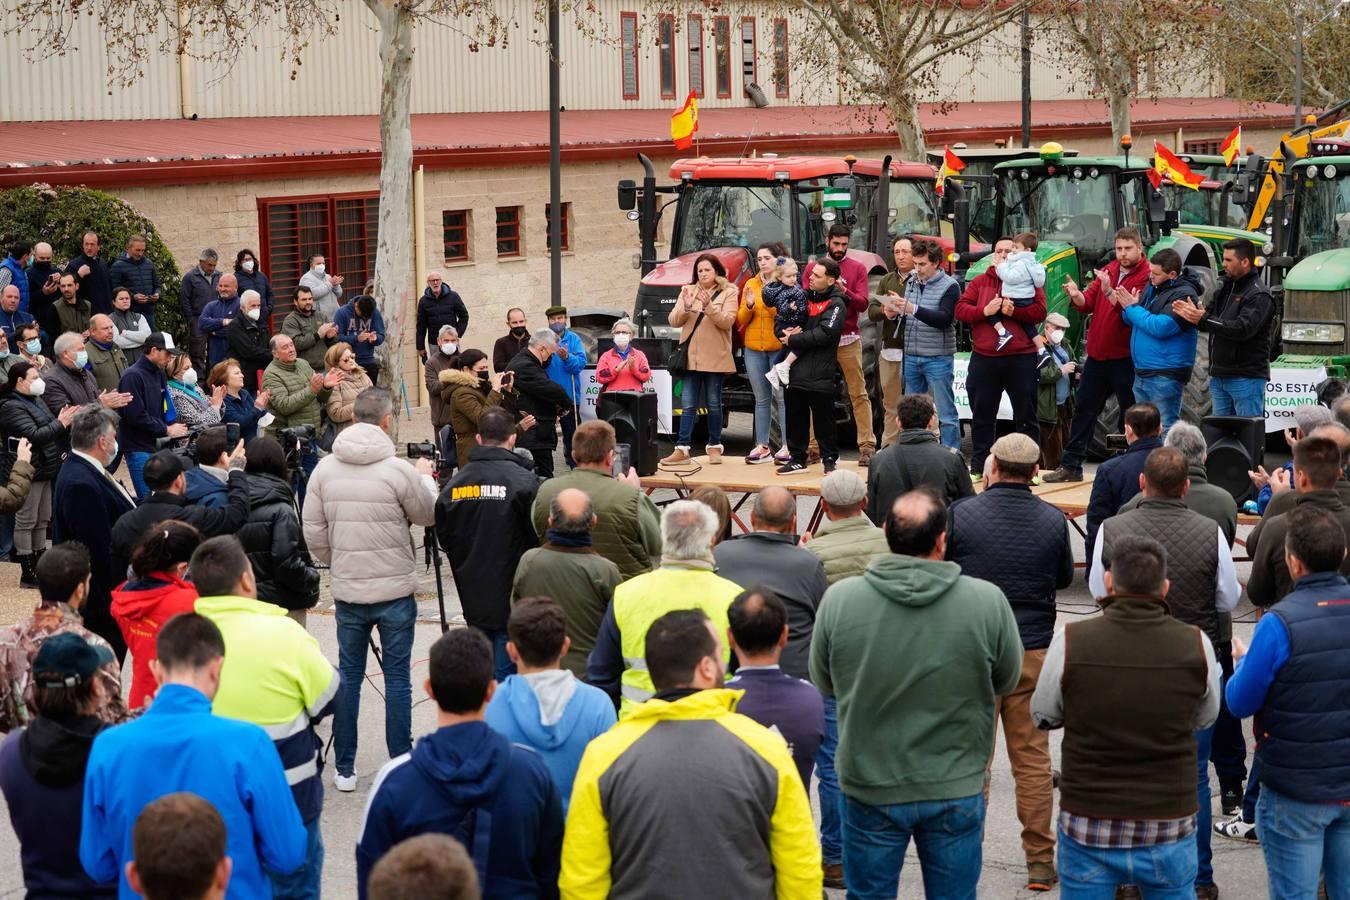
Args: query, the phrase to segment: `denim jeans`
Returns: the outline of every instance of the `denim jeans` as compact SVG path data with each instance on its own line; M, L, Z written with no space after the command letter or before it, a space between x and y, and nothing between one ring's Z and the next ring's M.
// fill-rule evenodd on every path
M1165 376L1143 376L1136 374L1133 383L1133 394L1136 402L1150 402L1157 406L1161 415L1162 428L1164 433L1180 416L1185 385L1178 380Z
M929 393L933 397L940 425L941 443L949 448L960 449L960 424L955 403L954 384L954 356L919 356L906 353L903 362L903 378L905 391L909 393Z
M1331 900L1343 900L1350 895L1350 807L1343 804L1302 802L1276 792L1267 787L1261 793L1257 811L1259 837L1266 865L1270 897L1274 900L1316 900L1320 873L1325 875L1327 894Z
M507 630L493 631L484 630L484 634L492 641L494 655L494 681L503 682L509 675L516 674L517 670L515 663L511 659L505 647L509 639Z
M384 686L386 748L391 759L411 749L411 699L410 666L417 607L413 596L377 603L365 604L336 601L336 612L342 692L334 717L335 768L340 775L354 774L360 697L366 669L367 655L372 629L379 628Z
M307 839L306 859L303 865L293 873L282 875L268 872L272 887L273 900L319 900L321 876L325 854L320 827L320 817L306 823Z
M1241 810L1243 821L1251 824L1257 822L1257 812L1262 791L1261 784L1262 765L1259 746L1254 750Z
M828 864L839 864L842 859L842 797L839 789L837 773L834 765L838 742L837 700L833 697L824 695L825 735L816 755L816 772L818 780L818 795L820 810L820 839L823 863Z
M1215 377L1211 378L1210 383L1214 415L1230 415L1254 417L1264 416L1264 398L1267 382L1264 378Z
M1195 884L1208 885L1215 883L1212 862L1212 814L1213 798L1211 793L1209 770L1215 726L1211 726L1196 733L1197 747L1197 788L1198 810L1196 820L1195 842L1197 853L1197 868Z
M125 455L128 470L135 492L137 501L143 500L150 493L148 487L144 481L143 474L144 466L152 454L144 451L128 451Z
M14 548L15 515L0 515L0 561L8 561L10 554Z
M722 388L726 375L719 373L688 371L683 376L680 402L682 410L677 446L689 447L700 407L706 407L708 411L708 445L720 446L723 421L722 406Z
M985 802L981 793L964 798L915 802L873 807L844 795L844 868L849 900L892 900L896 897L901 870L911 837L915 841L927 900L974 900L982 865L982 848Z
M743 352L747 376L755 398L754 419L754 432L756 445L769 445L772 413L777 414L781 433L786 419L782 392L775 392L764 376L772 365L777 351L772 352L752 350L747 348Z
M1058 867L1061 900L1115 900L1117 885L1132 884L1141 888L1144 900L1194 900L1196 867L1195 842L1189 838L1162 844L1130 848L1100 848L1087 846L1074 841L1060 829L1058 836Z

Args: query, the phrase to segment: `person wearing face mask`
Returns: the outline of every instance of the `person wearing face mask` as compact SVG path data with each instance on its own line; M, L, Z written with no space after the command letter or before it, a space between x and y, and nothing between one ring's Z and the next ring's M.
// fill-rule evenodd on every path
M317 309L314 297L309 288L300 286L295 289L293 300L293 309L282 322L281 333L290 337L294 343L298 357L305 360L315 372L323 372L326 353L337 341L337 328L328 317Z
M439 436L441 431L450 425L448 404L442 400L442 391L441 374L451 369L453 360L460 352L459 334L453 326L448 324L441 326L437 334L435 343L426 355L424 369L424 381L430 402L432 425L435 432ZM442 444L442 452L448 456L447 450L452 449ZM449 440L453 446L453 436Z
M466 334L469 321L469 313L459 294L445 284L441 272L433 271L427 275L427 287L418 302L415 325L415 341L418 354L425 363L433 356L433 349L430 345L433 335L439 336L444 326L450 325L460 337Z
M114 343L124 354L128 365L135 363L142 354L142 346L150 333L150 326L144 316L132 309L132 300L130 291L125 288L119 288L113 293L113 311L110 316L114 327Z
M41 370L48 365L48 360L42 353L42 342L39 327L34 321L21 326L16 330L17 338L13 345L19 357Z
M199 376L186 353L171 357L165 371L169 396L178 416L178 421L194 429L220 424L225 392L224 386L218 386L212 389L209 397L203 393L199 383Z
M357 364L364 368L372 383L378 382L380 368L374 349L385 341L385 324L373 297L363 294L337 311L333 319L338 331L338 339L353 348Z
M27 267L28 291L29 302L25 310L42 324L44 328L55 329L54 316L54 305L59 295L59 280L63 270L53 265L53 249L50 243L38 242L33 249L33 262Z
M330 348L325 359L325 369L341 372L343 377L332 389L325 408L330 421L335 424L339 433L354 421L354 406L356 398L373 384L365 371L356 361L353 349L345 343L339 343Z
M511 361L520 351L524 350L529 340L529 331L525 314L521 308L515 307L507 311L506 323L509 333L497 339L494 344L492 358L492 369L496 372L505 372Z
M42 400L54 416L65 406L79 407L98 402L108 409L120 409L130 402L130 395L114 390L100 390L88 366L89 358L84 339L79 333L65 332L57 337L54 343L54 360L41 372L46 384Z
M601 386L600 391L645 391L645 385L651 378L651 370L645 354L640 350L632 347L633 329L631 321L622 318L612 326L613 347L600 356L597 365L596 377Z
M342 301L343 291L342 285L344 280L342 276L328 274L325 259L322 255L316 255L310 258L308 271L300 278L299 286L308 288L314 299L318 312L325 316L329 321L333 321Z
M11 351L11 342L4 332L0 330L0 381L8 373L8 369L21 358L16 352Z
M503 388L504 373L490 374L486 355L481 350L468 349L454 357L450 368L441 374L440 392L446 411L454 447L455 459L461 467L468 464L471 452L477 445L476 438L479 420L484 410L493 407L510 407L507 401L510 396ZM522 428L529 429L531 422L521 422Z
M257 258L251 249L244 248L237 253L234 272L241 294L251 289L259 294L261 307L261 320L265 323L270 322L275 303L275 295L268 276L259 269Z
M33 481L23 505L15 515L14 554L22 568L21 587L36 587L34 572L37 559L47 547L47 530L52 514L53 483L61 469L63 455L68 445L67 430L79 408L73 406L62 408L55 417L41 401L47 385L38 370L25 360L11 366L5 385L0 386L0 437L4 442L4 455L0 459L0 477L7 478L16 458L14 446L18 438L26 438L32 446Z
M1040 427L1041 471L1052 471L1058 467L1072 422L1072 379L1078 363L1065 337L1069 324L1067 318L1058 313L1050 313L1043 324L1042 335L1036 339L1040 350L1038 358L1038 391L1037 408Z
M272 358L269 346L269 336L259 293L255 290L247 290L240 296L240 314L227 326L226 331L230 357L238 360L245 377L246 386L252 391L257 391L260 383L261 373L270 363Z

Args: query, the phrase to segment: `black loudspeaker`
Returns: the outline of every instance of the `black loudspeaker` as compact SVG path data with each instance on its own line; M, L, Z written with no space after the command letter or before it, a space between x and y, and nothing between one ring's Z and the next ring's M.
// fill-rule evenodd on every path
M1201 429L1207 443L1207 456L1206 469L1209 482L1228 491L1240 505L1255 496L1255 489L1248 474L1264 464L1265 425L1263 417L1221 416L1209 416L1202 420Z
M650 476L656 474L660 456L657 436L658 420L658 398L654 392L619 391L605 391L599 394L597 413L598 418L609 423L615 430L617 443L630 445L632 449L632 462L639 476Z

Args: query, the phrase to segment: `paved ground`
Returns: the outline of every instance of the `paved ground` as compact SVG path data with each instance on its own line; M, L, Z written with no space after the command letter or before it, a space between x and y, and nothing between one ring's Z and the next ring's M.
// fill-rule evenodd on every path
M361 817L374 774L387 758L383 737L382 678L373 658L368 661L368 677L363 689L358 759L359 785L355 794L339 794L328 781L322 829L327 850L323 887L327 897L355 897L354 846L359 833ZM1024 890L1025 865L1015 813L1012 777L1000 736L995 755L984 846L984 867L978 895L991 900L1040 896ZM1259 847L1214 838L1216 879L1226 897L1247 900L1266 900L1265 867ZM428 570L419 593L419 617L413 655L413 734L423 734L435 728L434 708L419 685L425 680L428 648L439 634L435 572ZM0 827L0 897L23 896L18 846L10 829ZM12 622L35 602L34 592L17 592L17 566L0 565L0 622ZM309 627L333 662L337 660L336 628L327 599L309 618ZM1070 590L1060 593L1061 622L1096 611L1084 582L1080 579ZM912 850L902 877L898 896L907 900L923 897L917 862ZM729 452L747 452L749 417L737 416L725 436ZM447 565L443 577L448 615L454 623L461 607ZM1250 606L1244 603L1236 614L1234 633L1249 640L1253 626ZM425 430L424 412L415 410L408 440ZM1058 765L1060 732L1051 735L1052 752ZM1239 576L1245 579L1250 566L1239 563ZM829 891L828 896L842 899L844 891ZM1078 558L1082 558L1081 540L1075 545ZM321 730L326 739L330 729L327 722ZM803 501L802 521L810 511ZM1210 779L1217 794L1217 780ZM331 767L324 773L331 779Z

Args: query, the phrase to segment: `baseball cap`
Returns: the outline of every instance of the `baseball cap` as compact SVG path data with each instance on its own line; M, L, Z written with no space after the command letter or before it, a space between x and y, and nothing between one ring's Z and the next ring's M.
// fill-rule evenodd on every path
M145 351L153 349L163 349L175 354L181 354L183 351L175 345L172 335L164 332L152 332L145 340L142 346Z
M823 477L821 484L821 497L828 505L837 509L858 504L866 497L866 483L853 470L837 469Z
M991 452L995 459L1004 462L1025 465L1037 464L1040 458L1040 446L1028 436L1020 433L1010 433L1000 438L994 443Z
M113 660L113 654L107 647L91 644L78 634L66 632L53 635L43 642L32 664L32 671L35 685L45 688L60 688L77 686L95 674L99 668Z

